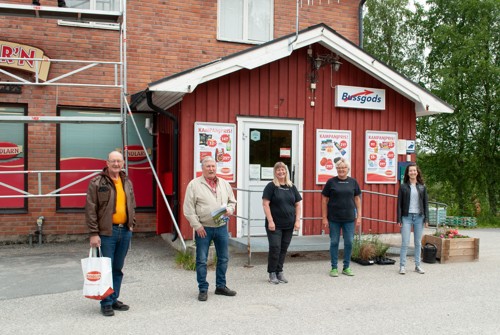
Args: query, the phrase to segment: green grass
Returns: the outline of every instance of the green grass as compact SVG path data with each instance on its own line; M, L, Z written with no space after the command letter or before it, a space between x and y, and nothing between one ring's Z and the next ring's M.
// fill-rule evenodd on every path
M195 271L196 269L196 261L194 256L189 252L183 251L185 252L179 251L176 256L175 260L176 264L186 270Z

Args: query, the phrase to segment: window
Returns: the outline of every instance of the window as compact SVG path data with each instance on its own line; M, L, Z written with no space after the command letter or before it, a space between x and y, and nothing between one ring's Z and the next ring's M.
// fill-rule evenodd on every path
M0 213L22 213L26 212L27 206L27 198L22 197L23 191L27 191L27 174L22 172L27 170L26 159L26 125L21 121L17 123L6 123L0 122L0 171L3 172L0 176L0 195L8 198L0 198ZM7 116L21 117L26 115L26 107L12 104L0 104L0 115Z
M218 0L218 39L221 40L236 42L253 43L257 44L269 41L273 38L273 4L274 0Z
M62 190L60 194L69 194L86 193L89 179L74 183L90 174L86 172L82 172L77 170L100 170L105 167L108 153L114 150L121 150L122 145L121 126L117 124L98 124L60 123L59 128L58 148L59 158L57 165L57 170L70 170L74 172L58 173L57 188L71 186ZM149 209L154 207L155 187L153 175L150 167L133 124L129 118L127 125L129 156L128 174L134 185L137 208ZM119 112L86 109L59 109L59 115L64 117L93 116L118 116ZM57 198L57 210L68 210L83 209L86 197L64 196ZM153 144L153 138L144 127L139 127L140 135L147 148L147 153L152 160ZM137 124L144 125L147 117L152 118L152 114L137 114L133 117Z
M67 6L71 8L86 9L94 10L111 11L120 11L120 0L66 0Z
M121 11L120 4L121 0L66 0L67 7L78 9L94 10L105 11ZM119 23L96 22L76 21L58 20L58 24L62 26L72 26L90 28L104 29L109 30L119 30Z

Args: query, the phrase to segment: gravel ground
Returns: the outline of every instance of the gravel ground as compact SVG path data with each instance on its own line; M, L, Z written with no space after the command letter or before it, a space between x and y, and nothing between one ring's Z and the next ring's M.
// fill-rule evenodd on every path
M83 298L81 288L83 280L79 260L87 256L88 243L55 244L31 247L18 246L0 246L0 324L2 334L144 334L393 334L500 334L500 321L497 314L500 309L500 229L475 229L465 233L481 239L479 262L423 264L427 274L423 275L410 271L404 276L398 274L398 265L352 266L355 277L329 278L329 252L304 252L290 255L285 262L285 272L290 282L286 284L274 285L267 283L266 262L267 253L252 254L252 267L245 267L247 255L232 252L228 274L228 286L238 292L236 298L213 295L215 272L210 270L208 276L211 286L207 302L198 302L195 272L181 269L175 264L175 251L160 237L135 238L124 269L125 276L120 299L132 307L128 312L116 312L115 317L102 317L98 302ZM409 258L408 268L412 269L413 259Z

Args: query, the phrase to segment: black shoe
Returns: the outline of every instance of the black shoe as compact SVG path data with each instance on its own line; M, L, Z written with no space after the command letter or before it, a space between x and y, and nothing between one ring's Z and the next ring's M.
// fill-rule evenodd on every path
M33 2L32 0L32 5L37 6L41 6L40 2L35 0Z
M234 296L236 295L236 291L231 290L226 286L224 287L217 287L215 291L216 296L217 295Z
M206 291L200 291L198 296L198 300L201 301L207 301L208 296Z
M117 303L112 304L112 308L113 310L122 311L128 311L129 309L129 305L124 304L120 301L115 302Z
M65 2L66 1L59 1L58 3L58 7L63 8L67 8L67 6Z
M101 311L104 316L114 316L114 311L112 307L112 305L106 305L101 307Z

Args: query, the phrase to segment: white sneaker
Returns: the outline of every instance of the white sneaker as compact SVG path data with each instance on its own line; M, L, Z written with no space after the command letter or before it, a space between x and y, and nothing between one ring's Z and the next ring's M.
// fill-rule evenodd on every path
M420 274L424 274L425 272L420 266L416 266L415 268L415 272L419 273Z
M404 266L401 266L399 272L399 274L403 275L406 274L406 270Z

